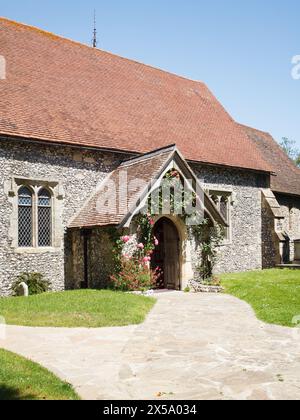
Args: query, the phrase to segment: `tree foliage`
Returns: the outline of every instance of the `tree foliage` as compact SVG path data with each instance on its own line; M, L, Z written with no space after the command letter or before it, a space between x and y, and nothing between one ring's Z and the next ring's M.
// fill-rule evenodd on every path
M300 167L300 150L297 148L296 143L294 140L290 140L289 138L284 137L281 142L280 145L281 147L284 151L289 157L290 159L294 161L297 166Z

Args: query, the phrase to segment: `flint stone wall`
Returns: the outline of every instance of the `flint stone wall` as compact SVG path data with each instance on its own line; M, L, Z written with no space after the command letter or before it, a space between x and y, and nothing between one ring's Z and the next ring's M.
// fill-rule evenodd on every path
M88 287L91 289L104 289L108 287L110 283L110 277L114 270L114 257L113 255L114 245L112 241L112 236L110 232L110 228L97 228L88 232L87 241L87 258L86 262L87 266L87 275ZM69 233L69 239L68 243L72 243L72 252L67 259L68 263L66 273L66 289L80 289L85 276L84 269L84 237L80 230L74 230Z
M56 291L63 290L68 282L65 276L65 272L70 266L66 256L72 252L72 245L66 241L67 246L65 251L66 227L70 219L82 206L88 197L92 194L98 183L124 159L124 155L94 151L87 151L66 147L16 141L6 138L0 138L0 277L0 295L7 296L11 294L11 286L17 275L25 271L34 271L42 273L51 283L52 289ZM12 200L17 198L9 197L13 177L52 181L58 181L61 196L58 202L59 210L59 224L57 228L59 232L59 246L46 250L38 250L16 249L13 245L15 238L17 223L12 223Z
M84 277L83 250L83 238L80 231L67 231L66 227L69 221L81 207L97 186L126 156L121 154L103 153L96 151L88 151L66 147L24 142L1 138L0 147L0 295L10 295L12 284L17 275L24 271L39 271L51 282L52 290L63 290L67 288L78 288ZM224 243L220 249L216 273L234 272L261 269L263 265L263 224L261 188L267 188L269 180L252 172L220 168L206 165L194 164L193 168L204 188L212 190L223 190L231 193L231 225L230 240ZM52 181L59 183L59 219L60 223L59 236L59 246L46 250L33 250L17 249L13 246L15 223L12 227L11 217L13 210L10 193L13 177ZM89 240L89 277L90 287L101 288L107 284L112 264L111 255L112 245L109 240L107 232L98 229L93 231ZM191 237L190 242L192 250L194 272L199 262L199 253L196 248L195 242Z
M268 187L269 180L267 176L263 177L253 172L231 169L226 169L204 165L193 164L193 168L197 175L201 183L206 190L221 191L226 191L231 192L231 199L230 218L231 222L230 231L230 239L224 242L219 251L218 262L215 269L216 274L257 270L262 269L262 203L261 188ZM195 264L197 264L199 256L195 253Z
M280 249L279 238L275 230L275 219L270 207L264 198L262 198L262 263L263 269L269 269L274 267L281 262L280 253L279 254Z

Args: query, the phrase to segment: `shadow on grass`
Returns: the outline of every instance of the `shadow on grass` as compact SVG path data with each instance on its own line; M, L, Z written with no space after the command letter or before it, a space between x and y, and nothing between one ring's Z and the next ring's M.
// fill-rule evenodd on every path
M24 393L21 394L19 390L11 387L8 387L2 384L0 384L0 401L9 401L28 400L33 400L35 399L33 395Z

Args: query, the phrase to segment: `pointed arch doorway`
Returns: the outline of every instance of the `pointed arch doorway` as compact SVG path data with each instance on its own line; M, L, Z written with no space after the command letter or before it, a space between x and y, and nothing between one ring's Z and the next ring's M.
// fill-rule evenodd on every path
M152 259L152 270L158 267L161 269L162 273L157 286L160 289L180 290L181 285L180 282L180 240L178 231L176 226L170 219L163 217L158 221L154 227L154 236L159 240L159 245L155 250Z

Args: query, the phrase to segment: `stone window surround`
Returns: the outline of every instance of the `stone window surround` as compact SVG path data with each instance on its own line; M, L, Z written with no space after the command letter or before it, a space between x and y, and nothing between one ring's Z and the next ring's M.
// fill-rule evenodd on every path
M227 239L226 237L221 245L222 246L232 245L232 222L231 224L232 217L232 207L234 203L234 195L233 190L223 189L217 189L209 188L207 191L210 197L215 197L218 199L218 203L216 203L217 208L220 210L220 206L222 198L226 198L228 205L227 211L228 211L227 217L227 221L229 225L229 227L227 230Z
M11 240L11 246L16 253L25 254L39 254L47 252L56 252L60 251L63 245L63 237L64 231L62 223L62 201L64 198L64 192L60 181L54 180L50 181L45 179L28 178L17 176L13 176L10 181L6 183L6 191L10 202L12 206L12 210L10 223L9 236ZM34 246L26 248L19 247L18 242L18 191L21 186L28 187L33 193L33 207L35 210L33 216ZM37 247L37 208L36 203L38 192L45 188L51 193L52 201L52 247Z

